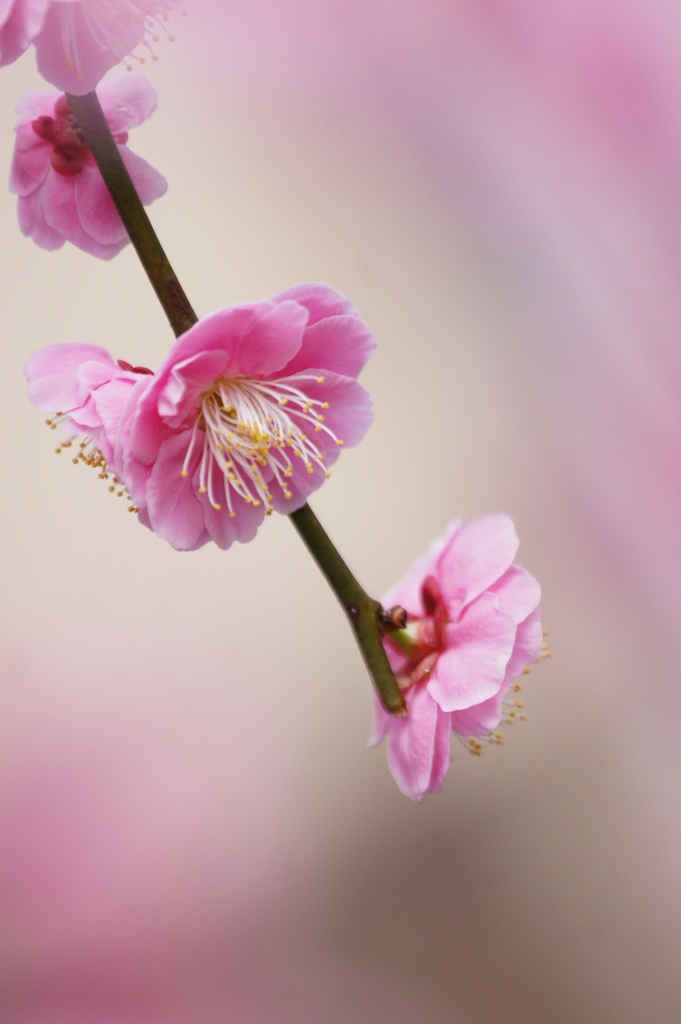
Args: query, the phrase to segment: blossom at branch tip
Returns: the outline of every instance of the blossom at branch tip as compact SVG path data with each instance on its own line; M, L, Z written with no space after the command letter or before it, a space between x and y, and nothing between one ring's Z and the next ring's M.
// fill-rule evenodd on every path
M9 189L18 196L18 215L21 231L46 250L58 249L67 241L88 253L102 259L111 259L129 242L129 238L92 155L63 94L51 92L25 96L17 109L22 117L17 126ZM97 93L119 151L142 202L146 205L165 193L168 183L161 174L127 147L128 131L148 118L156 108L156 92L140 72L116 76L102 83Z
M445 532L385 596L383 606L402 605L408 613L407 627L383 639L389 659L405 697L409 716L401 719L389 716L376 700L372 746L386 736L389 768L401 791L414 800L439 790L448 769L451 731L466 739L473 754L481 751L480 737L498 741L495 731L503 717L513 722L522 704L516 695L520 687L516 682L512 700L507 697L514 681L541 654L542 632L539 609L540 585L527 571L513 564L519 543L512 522L506 515L490 516L465 526L453 521Z
M93 91L106 72L142 46L154 60L154 46L163 36L172 39L167 23L171 10L181 10L173 0L49 0L0 0L0 66L13 62L33 43L36 49L38 69L44 78L59 89L78 96ZM136 57L141 64L144 57Z
M179 338L157 373L119 362L97 346L58 345L39 351L25 366L30 398L41 410L59 414L47 422L52 426L63 422L72 436L81 435L87 463L115 476L115 483L128 493L141 522L179 550L193 550L212 540L224 550L235 541L251 541L266 514L294 512L326 479L342 447L360 442L372 420L370 398L355 379L375 348L375 340L350 301L324 284L301 284L267 301L231 306L206 317Z

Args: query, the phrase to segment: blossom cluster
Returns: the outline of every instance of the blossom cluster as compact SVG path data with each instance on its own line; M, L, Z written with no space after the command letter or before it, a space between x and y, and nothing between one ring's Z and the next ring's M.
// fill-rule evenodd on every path
M49 426L63 425L69 436L58 449L72 448L74 438L81 437L74 460L96 467L112 486L127 492L140 521L179 550L193 550L212 540L221 548L252 539L266 514L293 512L327 479L342 447L359 443L372 420L370 397L356 379L376 345L373 337L349 300L324 284L305 284L292 287L271 300L228 307L206 317L180 337L157 373L114 358L96 345L60 344L41 349L25 364L29 399L50 415Z
M384 597L384 606L401 605L408 613L407 627L386 637L384 643L393 669L405 695L408 714L404 719L389 716L376 700L372 746L387 737L389 767L402 793L418 801L428 792L438 792L450 763L450 738L452 733L463 739L473 754L481 751L480 737L501 740L495 731L503 717L513 722L521 705L516 680L542 652L542 630L538 605L541 594L539 583L526 571L513 563L519 544L512 521L506 516L490 516L465 526L456 520Z

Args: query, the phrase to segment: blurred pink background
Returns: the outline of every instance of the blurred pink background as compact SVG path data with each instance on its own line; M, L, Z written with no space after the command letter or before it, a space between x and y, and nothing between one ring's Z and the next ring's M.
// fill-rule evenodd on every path
M159 110L130 140L169 179L169 193L150 213L197 312L271 295L298 280L323 279L352 297L380 343L363 380L372 394L377 419L361 448L347 453L312 505L366 587L379 596L452 517L508 511L521 537L520 561L541 581L553 658L533 671L524 690L528 721L478 761L457 746L443 793L415 807L400 795L386 770L384 750L367 750L371 690L343 616L287 521L273 516L250 546L181 556L141 528L91 474L53 456L53 438L25 397L22 364L39 345L66 340L95 342L136 363L158 365L172 339L131 249L104 265L71 248L45 254L19 235L13 197L0 201L5 371L1 379L6 493L2 547L0 771L0 1002L3 1024L255 1024L290 1021L495 1024L676 1021L681 1017L679 864L681 500L681 8L669 0L470 2L463 0L286 0L222 6L202 0L173 21L176 38L146 70L159 93ZM43 90L30 54L1 74L2 163L9 169L15 104L24 92Z

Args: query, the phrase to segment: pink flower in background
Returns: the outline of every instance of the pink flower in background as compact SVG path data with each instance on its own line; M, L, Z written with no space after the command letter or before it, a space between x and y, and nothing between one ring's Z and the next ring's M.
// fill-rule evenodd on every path
M499 725L510 684L541 653L542 633L539 611L540 586L528 572L512 564L519 544L511 520L505 516L491 516L465 526L455 521L383 600L386 607L398 604L408 610L407 628L386 638L385 645L393 668L405 694L409 715L403 720L388 716L377 703L372 746L387 734L389 767L402 793L418 801L427 792L438 792L449 766L449 730L469 738L470 749L479 753L480 745L473 737L487 736Z
M0 0L0 66L10 64L23 53L41 30L50 0Z
M153 57L153 46L163 34L172 39L166 23L170 10L179 10L172 0L78 0L0 0L0 65L12 62L33 42L36 48L38 68L43 77L63 91L81 95L94 90L105 73L129 55L142 43Z
M10 178L10 191L18 195L18 215L21 230L41 247L50 250L59 249L66 240L92 255L105 259L113 257L128 243L129 238L88 147L81 134L64 95L51 92L25 96L17 110L23 117L18 125ZM167 184L163 176L127 147L128 130L152 115L156 105L156 93L141 73L129 73L104 82L98 90L98 96L120 153L143 203L148 204L166 192Z
M361 440L372 420L370 397L355 379L375 347L375 340L350 301L324 284L297 285L271 300L225 308L205 318L181 336L121 428L120 453L116 463L137 506L142 521L179 550L195 549L212 540L221 548L252 539L264 516L275 510L286 514L302 506L307 496L324 482L343 445L352 446Z

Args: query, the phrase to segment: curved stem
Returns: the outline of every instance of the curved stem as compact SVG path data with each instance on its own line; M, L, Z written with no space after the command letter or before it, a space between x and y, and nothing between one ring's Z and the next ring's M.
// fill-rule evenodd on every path
M198 320L156 235L123 162L95 92L81 96L67 95L67 100L89 147L138 256L176 336L185 332ZM366 594L349 570L309 506L305 505L287 516L293 523L347 614L357 642L381 702L388 712L395 715L406 715L405 701L388 662L381 638L380 625L381 606Z

